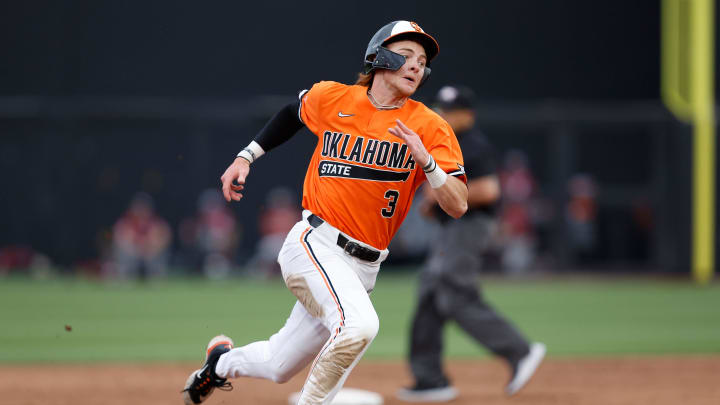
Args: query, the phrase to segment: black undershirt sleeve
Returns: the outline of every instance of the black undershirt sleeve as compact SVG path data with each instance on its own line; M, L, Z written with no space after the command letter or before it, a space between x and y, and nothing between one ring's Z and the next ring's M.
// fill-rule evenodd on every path
M263 149L266 153L290 139L300 129L305 125L300 120L298 113L300 105L299 100L285 106L270 119L254 139Z

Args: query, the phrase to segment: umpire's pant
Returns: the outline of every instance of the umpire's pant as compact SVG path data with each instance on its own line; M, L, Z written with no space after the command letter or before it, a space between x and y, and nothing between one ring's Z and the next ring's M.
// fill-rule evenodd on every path
M413 321L410 349L410 364L417 383L424 387L442 386L448 383L442 368L443 328L446 321L453 320L467 333L493 353L507 360L512 367L529 352L529 343L508 321L497 313L482 297L477 284L477 276L481 263L481 253L487 247L494 224L491 218L483 215L473 215L467 218L446 223L434 244L428 260L421 273L418 300Z

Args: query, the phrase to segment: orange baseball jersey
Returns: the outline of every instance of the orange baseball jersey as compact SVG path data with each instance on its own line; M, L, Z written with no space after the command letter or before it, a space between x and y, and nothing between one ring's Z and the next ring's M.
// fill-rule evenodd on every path
M441 117L421 103L410 99L399 109L378 110L368 99L367 87L324 81L315 84L309 91L301 93L300 118L310 131L318 136L318 142L308 168L303 188L303 206L346 234L380 250L386 249L409 211L415 192L426 178L422 168L414 161L405 142L389 133L388 129L395 126L398 119L420 136L425 147L444 171L466 182L462 153L455 135L450 126Z

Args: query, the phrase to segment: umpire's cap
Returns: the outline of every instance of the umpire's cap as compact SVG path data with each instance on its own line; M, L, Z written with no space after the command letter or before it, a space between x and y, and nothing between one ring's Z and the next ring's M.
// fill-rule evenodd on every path
M458 86L446 85L441 88L436 95L432 105L435 108L446 111L462 109L473 109L476 101L476 97L473 90L465 86Z

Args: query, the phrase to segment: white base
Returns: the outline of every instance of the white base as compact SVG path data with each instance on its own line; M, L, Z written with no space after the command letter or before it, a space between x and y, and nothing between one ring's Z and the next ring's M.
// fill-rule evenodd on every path
M359 389L349 388L342 388L335 397L331 403L333 405L383 405L384 402L382 397L379 393ZM288 399L288 405L296 405L300 395L300 392L294 392Z

